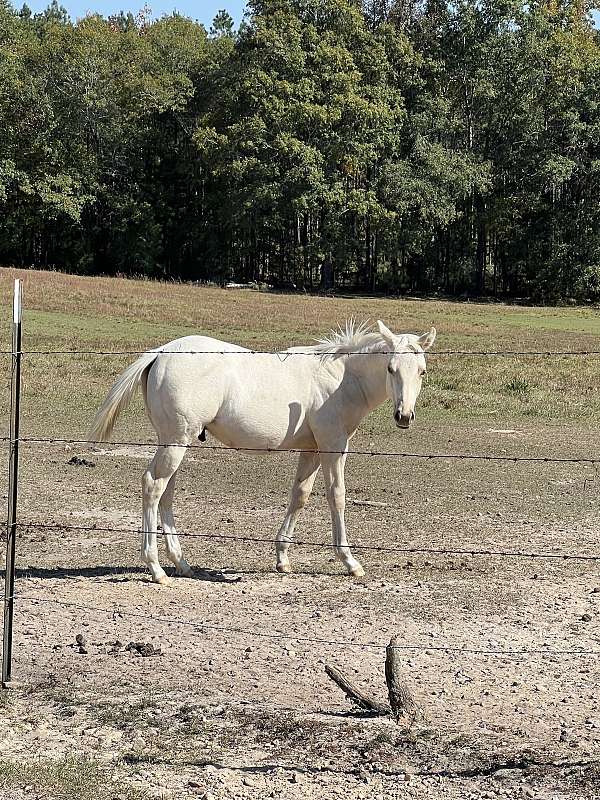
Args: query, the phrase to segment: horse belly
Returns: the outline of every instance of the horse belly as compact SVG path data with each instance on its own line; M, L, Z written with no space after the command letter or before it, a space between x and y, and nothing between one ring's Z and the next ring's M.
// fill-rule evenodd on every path
M207 426L210 433L226 445L233 447L264 450L297 448L304 449L314 449L315 441L307 422L304 409L298 401L281 402L271 403L267 397L239 398L225 403L211 424Z
M298 448L314 449L316 445L307 420L307 409L310 405L310 372L300 364L283 362L267 354L252 354L250 363L247 356L224 356L208 354L159 356L148 377L148 410L154 425L167 438L174 435L187 435L194 439L204 427L222 443L233 448L263 450Z

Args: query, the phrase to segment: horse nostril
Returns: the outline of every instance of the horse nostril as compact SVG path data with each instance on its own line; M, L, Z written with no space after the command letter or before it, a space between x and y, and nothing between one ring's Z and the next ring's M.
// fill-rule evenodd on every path
M399 409L397 409L394 414L394 418L397 423L399 423L401 418L401 414Z

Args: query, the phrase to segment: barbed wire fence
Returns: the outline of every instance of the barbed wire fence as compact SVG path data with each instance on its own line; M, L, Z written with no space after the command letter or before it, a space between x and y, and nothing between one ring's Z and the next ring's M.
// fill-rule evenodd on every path
M366 642L244 629L170 616L141 614L120 607L111 608L14 592L17 530L57 530L82 533L91 531L130 535L143 533L133 528L74 525L17 518L19 445L57 446L62 445L99 446L107 443L67 437L19 436L19 410L22 356L104 356L141 355L141 350L39 350L23 351L21 344L22 292L21 281L15 281L13 312L13 345L11 351L0 351L12 359L11 390L11 434L0 438L9 448L9 477L8 514L6 532L7 552L5 576L2 681L5 686L10 684L12 673L12 644L14 602L54 605L133 619L142 618L160 624L172 624L231 635L243 634L257 639L288 640L319 645L377 650L386 650L391 646L381 642ZM526 549L420 547L355 544L353 549L390 554L415 555L444 555L494 558L543 560L559 562L599 562L600 553L565 552L543 552ZM600 463L600 457L570 457L527 455L518 456L456 452L422 452L371 450L357 449L348 454L380 458L540 464L579 464L597 467ZM558 656L568 658L600 657L600 649L588 648L557 649L545 644L539 647L485 648L413 643L392 646L404 652L436 651L465 656L495 656L499 657ZM600 350L555 351L547 350L518 351L491 350L437 350L428 356L495 357L599 357ZM226 356L245 356L270 355L284 360L292 356L324 357L324 350L306 348L269 353L253 350L164 350L159 348L151 352L170 355L215 354ZM347 451L292 448L240 447L203 443L202 450L250 453L288 453L343 454ZM262 544L276 544L275 538L189 531L178 532L178 537ZM336 548L333 543L292 539L294 546L317 549ZM145 448L156 446L155 442L115 441L112 446ZM160 442L161 447L191 448L197 445ZM382 350L373 355L396 354L397 351ZM344 356L366 355L358 351L349 351ZM157 535L167 535L158 529Z

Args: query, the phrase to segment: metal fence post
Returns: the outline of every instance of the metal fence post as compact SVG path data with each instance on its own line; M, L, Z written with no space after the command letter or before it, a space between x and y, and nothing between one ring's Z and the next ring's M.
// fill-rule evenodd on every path
M12 673L12 647L14 596L15 565L17 523L18 474L21 373L22 280L16 279L14 285L13 311L12 356L10 437L9 450L9 482L5 574L2 679L3 686L10 682Z

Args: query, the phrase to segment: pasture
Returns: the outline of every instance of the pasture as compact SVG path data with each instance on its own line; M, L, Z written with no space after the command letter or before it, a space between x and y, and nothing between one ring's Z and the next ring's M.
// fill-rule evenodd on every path
M0 695L0 797L13 800L36 798L316 798L480 798L497 796L589 800L599 795L600 655L543 653L547 651L600 650L600 578L596 561L399 551L404 548L598 554L598 472L591 464L406 458L350 455L347 467L347 527L351 543L377 549L359 551L367 575L351 580L326 547L292 547L292 574L275 573L274 544L241 538L273 539L283 517L296 457L286 453L255 456L197 446L189 451L179 472L175 509L179 531L222 535L228 539L181 537L196 577L175 579L169 588L152 584L139 562L139 534L121 532L139 527L140 475L154 447L140 394L118 423L116 442L148 442L147 448L123 444L92 449L75 443L24 444L21 454L20 518L35 523L19 531L17 593L35 599L16 601L14 677L23 684ZM388 404L366 419L351 445L354 450L570 458L599 457L600 356L468 356L434 351L600 350L600 316L595 308L540 308L415 300L310 297L0 269L4 350L9 349L12 279L25 278L22 436L80 440L113 380L135 355L26 355L47 350L123 351L155 347L187 333L203 333L261 350L305 344L351 317L382 320L395 331L439 330L412 430L397 431ZM325 675L325 663L340 667L362 687L384 700L383 651L363 643L386 644L395 633L417 649L405 652L405 677L426 716L407 730L387 718L358 713ZM320 476L296 529L299 540L329 542L329 514ZM2 429L8 430L8 358L3 355ZM94 464L69 464L74 455ZM5 470L0 485L6 499Z

